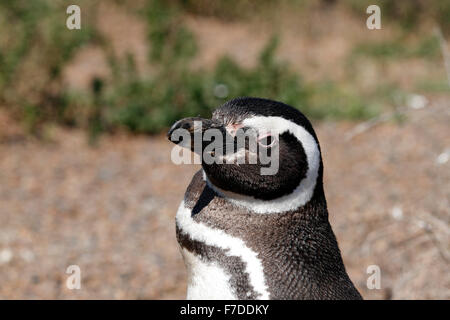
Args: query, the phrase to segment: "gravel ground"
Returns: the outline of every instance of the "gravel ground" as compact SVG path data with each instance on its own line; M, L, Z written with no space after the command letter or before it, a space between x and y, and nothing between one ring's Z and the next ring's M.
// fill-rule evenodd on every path
M89 146L83 132L52 127L45 141L37 141L22 134L20 129L2 113L0 122L0 298L5 299L183 299L185 292L186 276L175 238L174 215L187 185L198 165L175 166L170 160L171 145L164 136L142 137L119 135L102 137L96 147ZM450 299L449 255L450 145L450 101L442 98L433 100L426 108L409 111L404 123L384 122L348 140L344 139L356 124L325 122L315 125L322 146L325 169L325 189L328 201L331 221L339 242L350 277L366 299ZM66 286L66 267L77 264L81 269L81 290L69 290ZM381 272L381 289L367 290L368 265L379 265Z

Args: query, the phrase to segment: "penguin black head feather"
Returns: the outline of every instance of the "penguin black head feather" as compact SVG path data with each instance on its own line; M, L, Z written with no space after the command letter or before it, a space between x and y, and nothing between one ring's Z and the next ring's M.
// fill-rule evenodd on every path
M309 120L298 110L281 102L258 98L245 97L230 100L215 110L211 119L189 118L178 121L171 128L168 135L171 140L173 132L179 128L187 129L192 135L192 141L197 130L193 122L201 122L201 129L203 133L208 129L215 129L222 132L225 140L230 137L236 146L236 131L247 133L257 141L258 150L264 150L267 157L277 157L277 167L273 174L261 174L263 168L270 166L261 159L260 153L256 151L256 161L252 163L248 160L251 151L248 143L224 153L226 159L235 159L240 156L245 157L244 163L207 163L202 160L202 165L207 181L218 192L226 193L228 197L239 199L258 200L264 201L277 199L292 195L296 191L304 193L303 202L311 200L316 187L318 193L322 192L322 163L318 139ZM203 142L201 152L205 151L207 143ZM222 148L226 151L227 144L225 141Z

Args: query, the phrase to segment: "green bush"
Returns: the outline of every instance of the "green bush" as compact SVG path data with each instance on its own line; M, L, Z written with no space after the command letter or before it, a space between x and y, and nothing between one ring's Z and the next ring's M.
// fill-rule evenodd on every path
M67 3L63 1L35 0L31 1L19 0L8 0L0 2L0 29L10 31L0 33L0 104L10 106L12 113L25 121L27 128L34 131L39 123L54 120L70 123L73 122L64 115L70 107L66 101L61 79L61 72L64 66L71 58L79 48L95 39L95 31L87 25L83 25L82 29L75 32L66 29L66 11ZM85 0L86 8L90 7Z
M255 67L245 69L228 57L223 57L212 70L191 70L190 65L198 49L193 35L182 23L180 15L188 4L175 1L148 0L140 14L147 21L149 48L149 62L152 66L152 75L142 75L137 71L132 54L119 59L86 17L94 17L97 2L84 0L79 3L83 10L82 30L69 31L65 26L67 3L61 0L38 0L32 1L18 0L0 2L0 27L8 27L12 32L0 33L0 103L9 107L31 132L39 133L44 124L51 122L86 128L92 140L104 131L126 130L137 133L157 133L171 125L175 120L188 116L209 116L212 110L229 99L240 96L256 96L278 100L297 107L313 119L334 118L357 119L369 117L378 111L374 103L364 103L364 99L356 92L333 82L305 84L300 75L287 64L275 58L279 39L274 35L262 51ZM98 44L104 48L113 76L107 79L94 78L90 90L74 91L63 85L61 71L79 49L88 44Z
M421 39L418 43L408 44L404 39L400 38L379 42L365 42L355 46L352 53L355 56L365 56L382 59L394 59L417 58L435 59L440 57L441 53L439 40L434 34Z

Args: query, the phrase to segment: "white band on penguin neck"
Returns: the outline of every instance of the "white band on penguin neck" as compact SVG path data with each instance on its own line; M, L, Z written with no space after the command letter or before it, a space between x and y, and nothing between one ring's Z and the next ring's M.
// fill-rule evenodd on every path
M262 214L279 213L295 210L309 202L312 198L317 181L320 164L320 153L318 145L313 136L303 127L281 117L274 117L254 116L243 121L243 125L255 128L256 129L261 128L276 133L280 135L285 132L289 132L295 136L302 145L307 158L308 168L305 178L301 180L298 186L291 193L272 200L264 200L223 190L212 184L203 169L203 177L209 187L210 187L217 193L236 205L247 208L251 211ZM284 164L280 163L280 170Z

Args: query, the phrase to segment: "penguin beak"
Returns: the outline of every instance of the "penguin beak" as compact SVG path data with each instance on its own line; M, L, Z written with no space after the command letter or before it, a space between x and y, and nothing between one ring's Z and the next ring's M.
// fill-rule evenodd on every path
M194 139L202 139L204 132L209 129L218 129L222 131L222 132L226 132L223 124L215 120L201 118L199 117L192 117L188 118L182 119L174 123L170 129L167 134L168 140L182 147L188 148L194 152L202 152L206 144L202 141L202 150L194 150Z

